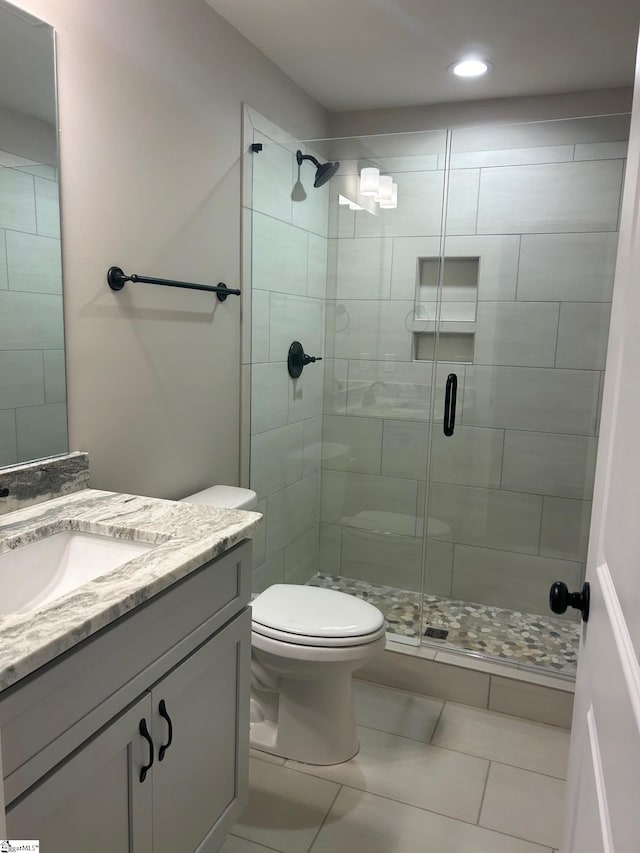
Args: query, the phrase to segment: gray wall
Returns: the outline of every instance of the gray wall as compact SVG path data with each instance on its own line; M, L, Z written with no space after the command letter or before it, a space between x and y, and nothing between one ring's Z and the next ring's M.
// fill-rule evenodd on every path
M223 306L207 295L138 285L114 295L104 279L108 266L118 264L127 271L236 286L240 277L240 185L241 103L248 102L303 139L326 136L327 113L201 0L107 0L70 4L62 0L21 0L20 7L53 25L57 32L66 341L67 345L70 448L90 451L93 486L175 498L211 482L238 482L240 343L240 302L232 297Z
M631 112L632 92L631 86L620 88L514 98L489 99L463 102L425 105L410 107L337 112L330 114L330 137L344 137L371 134L393 133L461 127L496 125Z

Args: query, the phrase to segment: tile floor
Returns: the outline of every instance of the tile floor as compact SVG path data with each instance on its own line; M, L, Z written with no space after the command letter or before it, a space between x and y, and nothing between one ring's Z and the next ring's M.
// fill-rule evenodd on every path
M537 667L544 670L575 676L579 638L579 623L567 619L526 613L424 594L424 627L448 630L447 640L431 640L446 649L462 649L477 652L515 664ZM309 580L310 584L339 590L370 601L382 611L388 623L390 633L408 637L421 636L420 617L420 592L403 590L339 576L318 573Z
M354 683L361 752L346 764L323 767L300 764L252 751L249 805L224 844L221 853L413 853L423 850L435 853L553 853L561 842L564 783L570 735L566 730L484 710L358 681Z

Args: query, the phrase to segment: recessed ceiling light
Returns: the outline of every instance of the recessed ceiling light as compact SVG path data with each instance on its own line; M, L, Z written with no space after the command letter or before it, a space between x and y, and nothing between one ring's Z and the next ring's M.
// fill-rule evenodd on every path
M457 76L464 77L475 77L480 76L488 72L493 66L487 60L471 59L467 59L456 62L449 66L450 71Z

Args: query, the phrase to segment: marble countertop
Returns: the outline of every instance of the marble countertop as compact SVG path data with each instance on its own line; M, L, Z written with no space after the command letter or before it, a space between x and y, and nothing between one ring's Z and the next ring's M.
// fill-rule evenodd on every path
M8 687L214 558L250 536L262 517L257 513L196 505L146 497L86 489L0 516L0 553L66 530L105 535L157 545L134 559L42 607L26 613L0 616L0 690Z

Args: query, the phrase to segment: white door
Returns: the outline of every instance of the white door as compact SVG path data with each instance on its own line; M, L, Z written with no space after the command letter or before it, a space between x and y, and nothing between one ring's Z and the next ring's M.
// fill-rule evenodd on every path
M640 853L640 383L640 63L636 67L635 90L616 273L587 574L591 589L591 610L588 623L583 625L577 680L568 784L563 853Z

